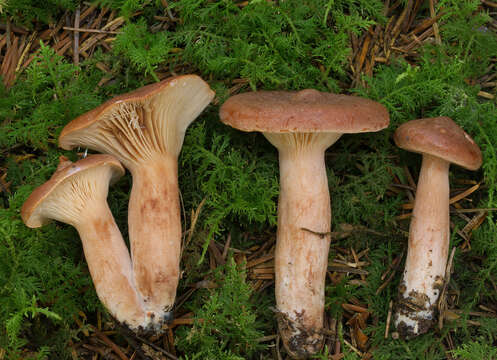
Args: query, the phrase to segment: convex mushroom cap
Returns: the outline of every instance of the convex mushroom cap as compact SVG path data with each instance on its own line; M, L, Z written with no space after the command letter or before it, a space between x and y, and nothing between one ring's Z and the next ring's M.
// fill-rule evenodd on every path
M92 175L99 176L109 171L110 176L110 183L117 181L120 177L124 175L124 169L117 159L109 155L93 155L73 163L63 156L60 157L60 162L56 171L48 181L35 189L24 203L21 209L21 216L24 222L28 227L33 228L41 227L54 219L60 221L64 222L73 215L72 206L72 199L66 199L68 193L72 193L74 189L71 181L76 177ZM86 189L80 189L81 197L86 195L82 192ZM70 225L77 219L71 219Z
M243 131L255 131L275 133L302 132L324 132L351 133L372 132L381 130L389 125L389 113L383 105L368 99L352 96L321 92L313 89L307 89L298 92L282 91L258 91L239 94L228 99L220 109L221 120L226 124Z
M482 157L481 152L478 146L468 134L451 119L447 117L439 117L435 118L428 118L413 120L403 124L394 132L394 140L398 147L413 152L430 155L437 157L470 170L476 170L482 165Z

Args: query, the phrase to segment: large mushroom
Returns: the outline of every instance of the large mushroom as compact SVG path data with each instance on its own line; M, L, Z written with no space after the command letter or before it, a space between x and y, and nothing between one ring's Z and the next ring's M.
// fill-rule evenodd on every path
M82 115L66 125L59 138L59 143L62 148L69 149L80 146L89 148L116 156L132 174L133 182L129 203L128 221L132 263L137 287L146 305L147 310L160 315L165 320L171 319L178 281L182 231L180 214L177 161L187 127L202 111L214 97L214 93L205 81L195 75L184 75L167 79L161 82L143 87L135 91L115 97L93 110Z
M280 192L278 206L278 223L275 259L275 290L277 309L280 313L278 324L285 348L292 357L300 358L312 356L321 349L323 342L324 291L330 241L331 211L329 190L325 164L325 150L335 142L342 134L378 131L389 125L388 111L379 103L358 97L325 93L312 89L297 92L263 91L240 94L229 98L220 109L220 119L226 124L243 131L260 131L279 150L280 182Z
M93 155L73 163L62 156L57 170L47 182L35 189L25 202L21 210L22 219L28 227L34 228L42 226L53 219L74 226L80 235L86 260L99 299L116 319L134 330L145 329L157 326L159 317L144 311L142 302L135 285L129 253L106 201L109 184L115 181L124 174L124 169L116 159L109 155Z
M394 317L394 324L402 337L411 338L428 331L434 321L437 308L437 301L444 283L450 235L449 204L449 165L453 163L470 170L476 170L481 166L482 160L480 149L470 136L448 117L440 117L412 120L402 125L394 132L394 140L399 148L422 154L423 158L417 186L415 201L410 227L406 263L402 281L399 287L399 298Z

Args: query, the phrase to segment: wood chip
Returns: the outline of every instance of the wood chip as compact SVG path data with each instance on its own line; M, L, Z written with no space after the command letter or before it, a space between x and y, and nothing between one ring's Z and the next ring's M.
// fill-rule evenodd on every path
M391 266L391 272L387 279L380 286L377 290L375 294L378 295L379 295L384 288L388 285L393 278L401 262L400 261L402 258L404 254L404 250L398 258L397 262L395 259L394 261ZM394 266L393 264L394 262L395 264Z
M371 35L367 34L364 42L363 43L361 51L359 56L356 62L355 70L356 74L360 74L362 68L367 54L369 49L370 44L372 39Z
M79 65L79 31L75 30L73 35L73 61L75 65ZM80 23L80 7L78 6L75 13L74 26L75 29L79 29Z
M198 219L204 204L205 204L206 200L205 196L197 207L197 208L194 212L192 208L191 217L191 222L190 229L186 232L188 232L188 236L185 240L181 249L181 256L183 253L184 248L188 246L191 243Z
M249 279L258 280L258 279L263 280L274 280L274 274L250 274L248 275Z
M493 100L495 97L496 96L492 94L484 91L479 91L477 95L481 97L486 99Z
M350 312L369 313L369 311L367 308L360 306L352 304L349 304L343 303L342 306L343 309Z
M222 257L226 262L226 260L228 253L229 248L230 250L231 238L231 233L228 233L227 239L223 250Z
M121 349L121 348L109 339L106 335L101 332L95 327L91 325L90 326L90 327L97 337L100 339L112 349L116 355L118 355L121 360L129 360L128 358Z
M488 214L489 213L485 211L481 211L470 220L464 227L461 231L469 236L472 232L473 231L477 229L484 221Z
M465 198L480 188L480 183L479 183L475 185L461 193L453 197L449 200L449 204L453 204Z
M247 269L249 269L257 265L271 260L274 259L274 254L269 254L267 255L261 256L260 258L249 261L246 265Z
M432 26L433 26L434 33L437 45L441 45L442 42L441 39L437 22L435 21L434 21ZM434 0L429 0L430 15L432 19L436 18L435 8L434 4Z
M397 268L399 263L402 258L404 254L404 251L402 251L400 255L399 255L395 258L394 259L388 267L386 271L382 274L381 278L382 282L387 276L390 272L391 270Z
M479 183L459 194L449 199L449 203L450 205L454 204L463 199L467 197L474 192L480 188L480 183ZM401 208L406 210L411 209L413 209L414 205L414 203L405 203L401 205Z
M415 35L420 33L424 31L435 23L443 14L444 13L440 13L434 17L431 17L424 20L411 31L408 35L409 36Z
M274 267L268 268L258 268L256 267L251 270L252 273L257 274L274 274L275 272L275 271Z
M328 271L334 272L347 273L362 275L367 275L370 273L367 271L362 269L352 268L354 267L343 266L329 265L328 267Z
M344 339L343 341L345 345L346 345L355 353L361 357L363 356L362 352L360 351L349 342L348 341Z
M448 285L450 281L453 261L454 255L455 255L456 247L453 247L450 254L447 264L444 278L444 282L437 304L439 316L438 326L440 330L443 328L443 323L447 306L447 300L446 298Z
M390 300L389 304L387 317L386 324L385 332L384 337L386 339L388 339L390 326L392 313L393 301L394 300Z
M75 23L75 25L74 27L70 27L64 26L63 29L66 30L72 31L76 33L83 32L91 33L106 34L110 34L114 35L122 33L119 31L112 31L96 29L80 28Z
M497 8L497 2L495 2L488 0L482 0L481 2L486 5L493 8Z
M104 39L107 34L106 31L114 31L124 23L124 18L120 17L119 17L109 21L102 29L98 29L102 32L87 39L80 47L80 51L87 51L92 47L97 44L100 40Z
M12 42L7 41L7 50L2 63L0 67L0 75L2 75L4 84L6 88L10 88L14 84L15 80L15 71L16 67L19 57L19 50L18 45L19 41L19 37L13 36Z
M354 330L354 336L356 340L357 345L360 350L365 351L367 348L367 343L369 339L367 335L364 334L362 330L358 327L355 327Z
M171 325L173 327L180 325L193 325L195 320L192 318L181 318L173 320L173 321Z

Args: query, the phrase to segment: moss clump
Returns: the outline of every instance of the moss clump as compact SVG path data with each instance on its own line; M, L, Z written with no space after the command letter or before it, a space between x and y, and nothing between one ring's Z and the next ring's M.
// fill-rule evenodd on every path
M178 331L179 339L177 343L179 349L186 354L188 359L228 359L232 360L250 358L266 347L257 340L265 335L262 330L266 327L257 314L257 306L250 287L246 280L246 274L242 266L237 266L232 258L229 258L224 268L218 267L215 276L216 282L220 288L198 293L191 309L195 314L195 322L192 328L183 328Z
M481 181L481 190L471 196L474 207L497 207L497 131L495 102L480 99L478 82L497 55L497 42L480 1L438 0L437 13L444 12L439 22L442 44L426 44L412 57L392 59L388 65L375 66L372 77L363 77L364 86L352 85L348 68L352 50L351 35L360 35L373 24L387 24L382 1L358 0L266 1L188 0L170 1L167 9L157 0L100 0L96 6L108 6L127 20L114 41L112 51L93 53L77 67L42 45L33 61L9 90L0 86L0 177L10 184L8 191L0 187L0 347L9 359L21 358L28 352L38 358L70 358L68 342L77 338L80 330L72 317L82 310L92 323L96 310L102 310L93 289L75 230L55 223L38 230L27 229L20 220L19 209L33 188L50 178L60 154L55 140L64 124L112 96L133 89L173 73L194 72L204 77L217 92L217 100L188 130L180 160L180 182L188 224L190 212L203 204L190 245L186 246L184 260L186 271L179 294L186 292L186 286L204 279L209 263L203 257L210 241L222 242L231 233L231 246L243 250L274 237L278 188L277 151L259 134L242 134L218 123L218 105L235 92L256 89L301 89L306 88L358 94L382 102L391 113L391 128L376 134L343 136L326 154L333 209L333 230L338 232L343 224L373 232L355 231L348 237L333 241L330 260L345 248L368 249L365 281L350 281L351 274L326 289L327 313L340 319L343 311L341 304L355 299L367 305L372 314L363 332L369 337L369 351L378 359L446 358L441 342L455 344L454 356L471 358L472 352L491 359L496 341L497 325L493 319L478 319L480 327L471 326L467 320L480 304L496 304L497 295L492 284L496 284L497 250L495 217L491 212L471 240L471 251L456 253L450 289L456 292L462 314L458 322L447 322L443 329L407 342L383 338L389 299L395 297L399 271L380 295L376 295L384 270L405 247L408 222L396 219L405 196L388 190L395 177L406 183L402 167L407 165L416 179L421 157L396 149L390 135L400 123L419 117L450 116L470 134L482 148L484 160L482 170L474 174L455 168L451 170L451 184L462 178ZM267 309L275 301L271 289L255 294L251 293L243 270L231 262L215 275L217 288L198 291L184 306L195 312L195 327L174 330L178 348L189 358L254 358L271 356L256 339L275 333L275 323ZM26 24L42 31L45 22L59 22L63 11L85 6L82 2L50 0L42 6L35 0L9 1L3 8L1 23ZM110 190L109 203L125 236L130 180L129 176ZM348 335L340 323L339 338L346 359L358 358L343 341ZM453 216L455 227L461 229L467 222ZM171 21L159 23L154 16L175 17ZM454 234L451 245L459 246L463 241ZM108 74L98 70L96 63L105 63ZM98 86L103 75L113 79Z

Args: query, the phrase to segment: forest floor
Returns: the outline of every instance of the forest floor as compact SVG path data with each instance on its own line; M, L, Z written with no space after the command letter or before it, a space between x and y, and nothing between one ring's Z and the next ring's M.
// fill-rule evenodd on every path
M274 258L278 188L278 159L276 150L259 134L240 133L219 123L218 108L230 95L258 89L298 90L308 88L359 95L385 104L391 115L391 127L379 133L343 137L325 153L333 209L332 236L327 277L325 320L326 345L316 359L497 359L497 179L497 3L489 0L301 1L102 0L98 2L47 0L43 6L32 0L0 2L0 359L287 359L277 329L274 310ZM213 102L188 129L179 162L179 177L183 207L184 238L181 279L174 310L175 320L158 336L135 336L116 326L96 297L76 230L56 222L37 230L26 228L19 217L20 206L35 187L46 181L56 168L60 154L75 160L83 155L58 149L57 138L66 123L114 96L169 77L190 72L202 76L217 93ZM399 339L391 321L407 247L407 238L421 157L396 148L391 137L397 126L414 118L450 116L474 138L483 151L483 167L475 172L451 167L451 225L450 264L436 323L429 333L412 340ZM110 189L109 203L123 236L127 236L127 208L131 178L129 174Z

